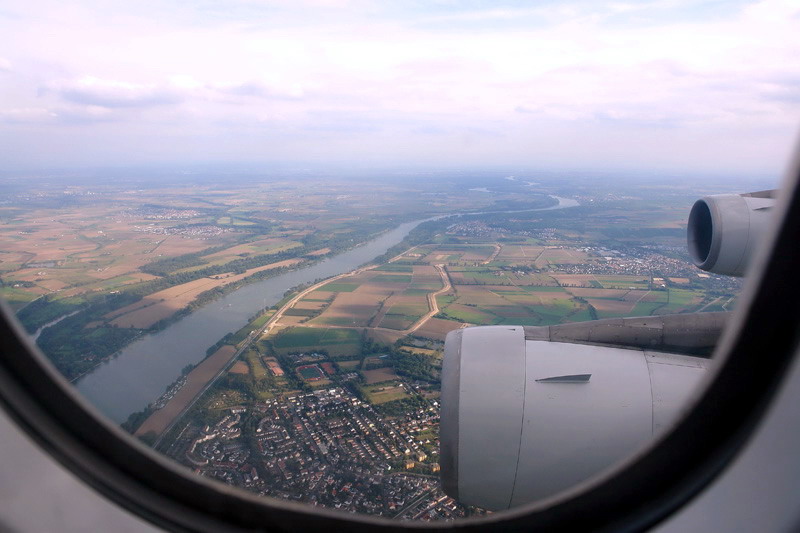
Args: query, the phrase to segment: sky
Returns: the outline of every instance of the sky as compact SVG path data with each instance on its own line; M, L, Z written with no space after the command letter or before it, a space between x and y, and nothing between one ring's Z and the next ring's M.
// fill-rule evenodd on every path
M800 120L800 5L796 0L732 1L651 0L514 2L510 1L235 0L231 2L170 0L0 2L0 170L221 163L395 166L443 168L508 167L780 175L797 143Z

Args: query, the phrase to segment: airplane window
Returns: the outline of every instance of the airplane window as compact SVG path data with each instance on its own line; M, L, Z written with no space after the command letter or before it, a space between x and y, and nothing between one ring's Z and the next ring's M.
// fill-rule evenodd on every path
M760 2L519 5L515 2L443 4L230 2L226 4L14 5L0 12L0 29L9 43L0 55L0 292L6 311L80 398L69 422L94 428L97 413L129 436L137 450L154 449L163 468L239 489L240 498L402 521L433 522L485 518L566 492L630 458L674 427L716 371L714 350L742 300L749 267L770 234L800 109L795 97L800 9L783 1Z

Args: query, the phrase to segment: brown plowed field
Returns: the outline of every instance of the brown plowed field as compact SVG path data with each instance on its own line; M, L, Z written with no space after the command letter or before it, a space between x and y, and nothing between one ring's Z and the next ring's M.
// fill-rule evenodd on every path
M366 370L362 372L366 379L366 384L371 384L395 379L398 377L394 370L390 368L379 368L381 369Z
M599 311L602 312L606 312L624 314L630 314L634 306L634 302L626 301L611 300L591 299L586 300Z
M111 323L121 327L148 328L160 320L168 317L189 304L200 294L211 289L233 283L257 272L296 264L302 261L301 259L290 259L247 270L245 273L236 275L219 275L220 279L202 278L153 293L145 297L140 301L110 313L104 316L114 319Z
M453 330L458 329L462 326L462 323L453 321L435 318L431 318L421 327L416 331L415 336L437 340L444 340L447 333Z
M242 361L238 361L231 367L230 372L236 374L248 374L250 371L249 367L246 362Z

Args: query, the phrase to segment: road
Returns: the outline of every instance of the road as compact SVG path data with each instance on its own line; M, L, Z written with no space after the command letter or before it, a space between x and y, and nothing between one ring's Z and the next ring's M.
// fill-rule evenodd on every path
M482 264L486 265L494 261L499 254L501 252L502 248L499 244L494 244L495 249L491 256L486 260L482 262ZM520 248L524 256L524 251L520 245Z
M397 512L395 514L392 518L397 518L409 509L411 509L420 503L434 491L434 489L428 489L421 494L413 500L408 504L404 506Z
M429 311L408 328L404 330L398 330L378 327L358 326L334 326L338 329L366 329L384 331L396 334L407 335L414 333L421 327L431 318L439 313L438 303L436 299L439 295L449 292L452 288L449 277L443 265L434 265L441 278L443 287L437 291L426 295ZM265 327L277 324L278 320L301 299L310 292L329 282L353 275L376 268L376 266L365 267L327 280L309 288L298 294L283 306L267 323ZM332 326L325 325L303 324L303 327L320 328L327 328ZM268 329L263 331L268 333Z
M381 265L370 265L326 279L307 288L300 292L280 308L264 325L257 336L260 336L269 332L274 325L282 318L286 311L290 309L300 300L308 294L327 284L340 279L358 274L376 268ZM390 259L387 263L393 262L417 248L417 246L414 246Z
M308 294L327 284L349 276L355 275L364 271L373 269L380 265L371 265L332 277L311 285L294 296L277 310L261 328L253 331L238 345L237 349L230 359L203 387L192 399L175 417L160 435L152 448L157 449L165 435L169 433L188 411L194 406L197 401L219 378L225 374L241 354L245 352L252 343L263 335L269 333L283 316L287 310L292 308L295 304ZM412 248L389 260L393 261L414 248Z
M159 436L153 447L160 445L164 436L168 434L197 401L219 378L225 374L242 353L246 351L252 342L271 331L278 323L285 313L310 293L329 283L379 267L379 265L370 265L320 281L304 289L294 296L280 307L260 329L252 331L238 346L235 353L216 375L214 375L170 423L167 427ZM434 265L443 282L443 288L427 295L429 312L421 318L408 329L403 331L387 330L396 333L409 334L414 332L432 317L439 312L438 304L436 300L437 296L451 290L450 279L443 265ZM414 247L393 258L389 262L394 261L415 248Z
M449 277L443 265L438 263L435 267L441 278L443 283L443 288L433 293L427 293L427 299L429 308L429 312L418 320L418 321L403 333L410 334L415 332L431 318L439 313L438 303L436 297L449 291L452 289Z
M182 418L194 405L197 401L219 378L225 374L242 353L246 351L252 342L256 340L264 334L269 332L286 311L294 305L307 294L326 284L352 274L359 272L364 269L358 269L355 271L343 274L321 281L305 289L296 295L287 302L260 328L251 332L238 346L235 352L228 361L202 388L192 399L175 417L161 434L155 442L152 448L156 449L161 443L164 436L168 434Z
M262 327L254 337L259 337L269 332L272 328L282 318L286 311L290 309L300 300L308 294L327 284L352 275L376 268L377 264L373 266L365 267L329 278L315 284L303 290L292 298L282 306L274 314ZM249 342L253 340L248 337Z

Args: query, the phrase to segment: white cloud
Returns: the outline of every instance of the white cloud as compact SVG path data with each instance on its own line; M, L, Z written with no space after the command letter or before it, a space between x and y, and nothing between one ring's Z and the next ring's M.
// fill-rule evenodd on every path
M225 94L239 96L248 96L271 99L302 99L305 95L305 91L300 84L282 86L259 80L251 80L242 83L225 85L210 85L211 89Z
M44 89L56 92L64 99L74 103L109 108L146 107L178 103L181 99L180 94L171 87L161 87L154 84L139 84L127 82L103 79L92 76L86 76L73 80L62 80L49 83Z
M745 140L786 151L800 116L800 100L795 96L800 76L800 18L795 0L764 0L741 7L735 3L709 14L708 3L685 0L598 3L578 1L559 6L517 9L500 5L483 11L442 4L413 12L397 3L361 2L351 11L283 2L238 2L228 15L144 0L99 11L86 3L67 7L45 0L43 6L27 6L28 18L13 25L0 21L14 69L0 88L0 101L12 109L57 109L58 122L109 121L97 143L123 138L134 126L143 132L140 148L156 149L157 133L169 130L175 151L198 142L219 142L221 152L240 131L254 139L269 130L271 147L329 152L331 130L348 140L340 156L357 158L365 152L395 158L398 144L426 151L433 130L442 143L437 151L457 163L481 151L464 148L462 132L480 129L505 140L498 158L536 161L528 144L547 123L549 153L574 158L576 142L612 129L618 142L630 142L646 153L641 138L657 138L659 145L649 147L656 157L673 134L676 147L683 146L681 136L701 137L725 147ZM236 158L250 145L253 157L267 157L256 141L238 142ZM482 157L491 162L491 149L501 149L487 140ZM764 161L775 161L775 150L764 152Z
M0 109L0 122L16 124L35 123L44 123L53 122L57 119L57 114L46 108L13 108L9 109Z
M10 71L12 70L12 66L11 62L7 59L2 57L0 57L0 71Z

